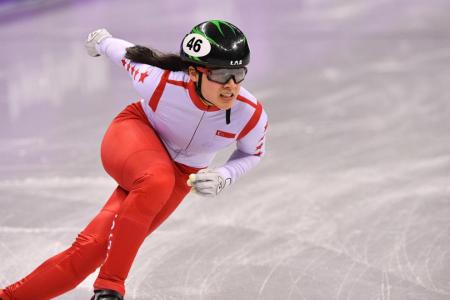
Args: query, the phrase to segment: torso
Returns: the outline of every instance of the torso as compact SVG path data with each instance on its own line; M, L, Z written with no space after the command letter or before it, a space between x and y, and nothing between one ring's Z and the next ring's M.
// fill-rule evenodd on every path
M242 88L237 100L231 111L231 123L226 125L225 111L212 106L205 105L197 96L193 83L189 81L189 77L183 72L173 72L165 71L161 78L157 88L150 99L142 100L141 104L150 122L163 141L172 159L183 164L195 167L207 167L218 151L225 148L243 136L249 128L252 117L261 110L257 101L249 92Z

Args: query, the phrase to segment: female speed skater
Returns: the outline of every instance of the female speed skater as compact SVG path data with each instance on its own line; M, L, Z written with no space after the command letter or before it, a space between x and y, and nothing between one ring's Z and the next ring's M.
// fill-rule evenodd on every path
M246 36L234 25L225 21L211 20L195 26L182 40L179 55L166 54L113 37L105 28L90 33L85 43L88 54L92 56L105 56L128 73L141 99L129 105L115 117L106 132L101 145L101 159L106 172L119 184L102 209L77 237L71 247L47 260L26 277L0 291L0 300L44 300L54 298L74 288L90 274L100 267L100 272L94 284L94 295L90 300L122 300L125 294L125 281L138 250L146 237L150 234L171 214L190 191L206 196L216 196L259 162L265 151L267 116L260 102L240 85L246 76L250 53ZM215 154L234 142L236 149L225 164L217 168L207 168Z

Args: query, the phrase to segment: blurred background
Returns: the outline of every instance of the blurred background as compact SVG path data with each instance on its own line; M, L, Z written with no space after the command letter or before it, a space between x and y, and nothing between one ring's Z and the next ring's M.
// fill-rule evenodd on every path
M107 199L115 185L102 169L99 152L102 136L114 116L138 97L125 72L105 59L88 57L83 44L88 32L105 27L116 37L164 51L178 52L181 39L195 25L207 19L225 19L241 28L247 35L253 53L245 85L263 104L269 116L268 152L260 165L217 198L212 199L189 195L177 210L144 244L129 276L126 299L215 299L388 300L450 299L450 62L450 2L446 0L356 0L214 1L22 0L2 0L0 6L0 287L5 286L23 277L48 257L67 248ZM74 290L58 299L70 300L89 299L95 273ZM217 156L214 166L222 164L232 149Z

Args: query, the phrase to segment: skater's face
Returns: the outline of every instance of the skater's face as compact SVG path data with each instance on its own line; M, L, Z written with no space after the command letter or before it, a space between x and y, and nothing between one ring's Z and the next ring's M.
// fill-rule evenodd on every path
M189 74L190 78L194 83L198 82L200 74L203 73L201 85L201 92L204 98L205 98L219 108L223 110L229 109L235 104L236 98L239 93L240 89L240 83L236 83L232 77L224 83L220 83L210 80L206 74L208 70L200 67L201 72L197 70L193 67L189 67ZM237 79L237 81L242 78Z

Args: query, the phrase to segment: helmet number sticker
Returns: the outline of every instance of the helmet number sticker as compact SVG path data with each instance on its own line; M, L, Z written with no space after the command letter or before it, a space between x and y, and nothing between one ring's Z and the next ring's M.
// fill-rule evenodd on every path
M203 41L199 39L195 39L195 37L192 37L187 44L187 47L191 50L198 53L200 51L201 47L201 45Z
M194 33L190 33L192 34L189 34L184 38L182 48L183 46L183 51L187 54L194 57L201 57L207 55L211 50L211 45L209 41L203 36L199 34Z

